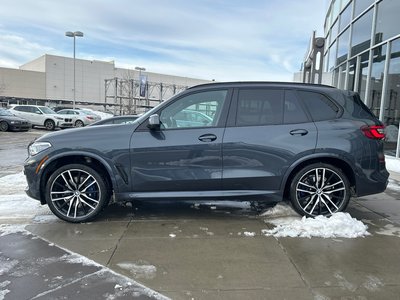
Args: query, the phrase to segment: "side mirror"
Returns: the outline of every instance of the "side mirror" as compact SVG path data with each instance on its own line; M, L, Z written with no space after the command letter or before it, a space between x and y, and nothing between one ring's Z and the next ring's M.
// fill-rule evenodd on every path
M148 122L148 128L152 130L155 130L160 128L160 118L158 114L154 114L150 116Z

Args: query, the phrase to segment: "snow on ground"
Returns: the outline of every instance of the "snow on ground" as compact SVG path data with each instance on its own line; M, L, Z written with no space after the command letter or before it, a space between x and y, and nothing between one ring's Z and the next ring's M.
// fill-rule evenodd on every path
M351 238L364 237L371 234L367 231L368 226L356 219L351 217L349 213L336 213L329 217L320 216L313 218L301 217L287 204L281 203L263 213L261 216L266 217L265 222L276 226L272 229L265 229L261 231L265 236L284 237L305 237L309 238L313 237L332 238L336 238L340 237L345 238Z
M393 171L395 172L400 173L400 159L390 156L385 156L386 167L388 171Z
M42 206L40 202L27 196L24 190L27 185L24 174L21 172L19 173L5 176L0 178L0 221L6 219L8 220L13 219L25 219L40 218L41 215L49 219L49 215L50 211L47 206ZM53 219L56 219L55 215Z

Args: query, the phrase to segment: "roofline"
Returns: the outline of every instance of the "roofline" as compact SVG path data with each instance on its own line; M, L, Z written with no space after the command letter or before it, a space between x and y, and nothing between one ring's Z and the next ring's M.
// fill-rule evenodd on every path
M235 82L214 82L196 85L188 88L188 90L196 88L205 87L215 86L240 85L267 85L284 86L288 86L309 87L318 87L331 88L335 88L335 87L328 85L321 84L305 83L295 82L263 81L239 81Z

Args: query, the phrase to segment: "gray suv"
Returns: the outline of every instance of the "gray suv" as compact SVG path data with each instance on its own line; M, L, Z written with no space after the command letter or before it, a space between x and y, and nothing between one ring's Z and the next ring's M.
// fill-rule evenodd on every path
M216 83L201 85L190 88L153 109L130 124L90 127L48 134L31 143L29 147L29 156L25 163L25 172L28 184L27 194L47 205L59 218L71 222L87 221L98 215L111 199L118 201L128 201L152 199L195 199L200 200L221 199L281 201L288 198L298 213L308 216L328 215L345 210L351 197L362 196L385 191L389 175L386 169L383 151L384 126L361 101L358 94L327 86L290 83L249 82L245 83ZM207 122L193 122L193 118L182 120L191 111L207 117Z

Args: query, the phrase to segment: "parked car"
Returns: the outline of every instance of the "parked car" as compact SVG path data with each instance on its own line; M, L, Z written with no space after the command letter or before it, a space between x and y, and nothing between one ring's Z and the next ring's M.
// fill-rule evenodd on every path
M97 121L100 120L100 117L90 112L85 110L73 109L62 109L56 113L70 116L75 127L83 127L92 124Z
M73 127L72 117L65 115L60 115L55 112L51 109L45 106L27 105L13 105L9 110L15 115L25 119L32 123L32 126L44 126L48 130L55 130L56 127L65 128Z
M94 126L101 125L122 124L129 124L133 122L140 117L137 115L124 115L122 116L116 116L98 121L90 125Z
M18 117L14 115L8 110L1 108L0 109L0 131L28 131L32 126L32 125L28 120Z
M182 199L223 199L269 201L280 201L288 198L298 213L307 216L328 215L345 210L351 197L368 195L385 191L389 174L386 169L383 151L384 126L363 103L357 93L339 90L328 86L292 83L260 83L211 83L190 88L156 107L129 125L99 126L90 126L71 131L52 133L41 137L29 145L29 156L24 165L28 186L27 193L31 197L47 204L56 216L70 222L83 222L94 218L109 202L112 194L115 201ZM210 117L212 122L195 127L176 122L183 111L197 111Z

